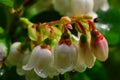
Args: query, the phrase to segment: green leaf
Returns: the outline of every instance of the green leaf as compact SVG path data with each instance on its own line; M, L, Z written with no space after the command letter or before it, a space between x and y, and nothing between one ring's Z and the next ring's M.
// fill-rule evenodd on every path
M9 7L13 7L14 4L14 0L0 0L0 4L2 4Z
M0 29L0 34L4 33L4 30L1 26Z
M28 35L31 40L36 41L37 39L37 34L36 29L31 26L33 25L29 25L28 28Z

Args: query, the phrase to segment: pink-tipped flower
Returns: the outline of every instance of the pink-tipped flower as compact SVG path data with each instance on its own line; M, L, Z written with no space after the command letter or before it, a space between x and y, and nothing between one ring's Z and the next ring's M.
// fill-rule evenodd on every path
M91 32L92 41L91 42L92 52L93 50L94 54L98 60L103 61L105 61L108 57L108 44L106 39L105 38L99 31L95 30Z
M57 75L57 73L53 67L52 63L53 65L53 56L50 50L46 47L38 45L39 46L37 46L33 49L30 57L28 63L24 66L23 67L24 70L30 70L34 69L35 73L39 76L43 78L45 78L49 76L50 77L54 77L52 76Z
M84 63L88 68L92 68L95 62L95 58L92 51L90 47L89 38L88 39L87 35L82 34L80 38L79 47L79 57L80 55L83 59Z
M70 40L68 39L69 40L65 40L58 42L60 43L56 45L54 49L54 58L55 66L58 72L62 74L63 74L68 71L71 71L74 67L76 65L77 59L77 51L76 46L72 44Z

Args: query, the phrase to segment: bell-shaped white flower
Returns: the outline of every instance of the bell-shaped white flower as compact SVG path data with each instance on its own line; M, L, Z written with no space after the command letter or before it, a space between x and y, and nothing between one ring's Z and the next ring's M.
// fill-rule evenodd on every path
M100 9L104 11L107 11L109 8L108 0L94 0L94 11L96 11Z
M88 35L83 35L85 34L81 35L79 45L79 56L81 56L82 57L85 64L88 68L92 68L95 62L95 58L92 51L90 47L90 41L89 43L90 38L89 40L90 36L89 38Z
M29 50L22 51L21 48L21 42L16 42L11 45L9 54L6 60L5 59L5 64L9 67L16 66L16 68L17 74L22 75L24 75L25 71L22 69L22 65L28 61L26 60L25 62L25 59L28 55L29 54Z
M10 52L5 63L7 63L5 64L9 66L12 65L16 66L16 65L21 63L22 60L24 55L20 48L21 47L21 43L20 42L16 42L12 44L10 48Z
M49 49L45 48L43 48L39 45L37 46L33 49L30 57L28 63L24 66L23 67L24 70L32 70L34 67L34 70L38 76L43 77L41 78L45 78L49 76L50 77L54 77L52 76L57 75L57 73L55 69L54 70L53 61L53 55Z
M78 14L90 14L96 16L98 16L93 12L93 8L94 4L93 0L68 0L70 1L66 0L53 0L53 5L56 11L57 11L62 15L72 16Z
M91 32L92 39L91 44L92 50L97 59L101 61L105 61L108 57L108 50L109 50L107 41L103 35L97 30L95 30Z
M73 69L76 64L77 60L77 55L78 57L76 46L72 44L68 45L64 43L60 44L57 44L54 49L54 58L55 66L58 72L60 72L62 74L66 73L64 72L71 71Z

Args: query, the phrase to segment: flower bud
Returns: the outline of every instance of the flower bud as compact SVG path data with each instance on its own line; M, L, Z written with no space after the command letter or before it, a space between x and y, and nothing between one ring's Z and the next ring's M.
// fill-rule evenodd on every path
M77 51L76 46L72 44L67 44L63 43L61 44L57 44L54 49L54 56L55 66L58 72L61 72L59 73L64 74L65 72L70 71L73 69L76 64L77 60Z
M94 54L98 60L103 61L105 61L108 57L108 44L106 39L105 38L99 31L96 30L91 32L92 40L91 42L92 50L94 53Z

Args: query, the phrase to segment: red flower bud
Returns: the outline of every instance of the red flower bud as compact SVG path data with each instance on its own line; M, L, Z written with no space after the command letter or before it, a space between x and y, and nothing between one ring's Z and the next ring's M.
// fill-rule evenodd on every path
M91 32L92 41L91 42L92 50L94 53L94 54L98 60L103 61L105 61L108 57L108 44L106 39L105 38L99 31L95 30Z

